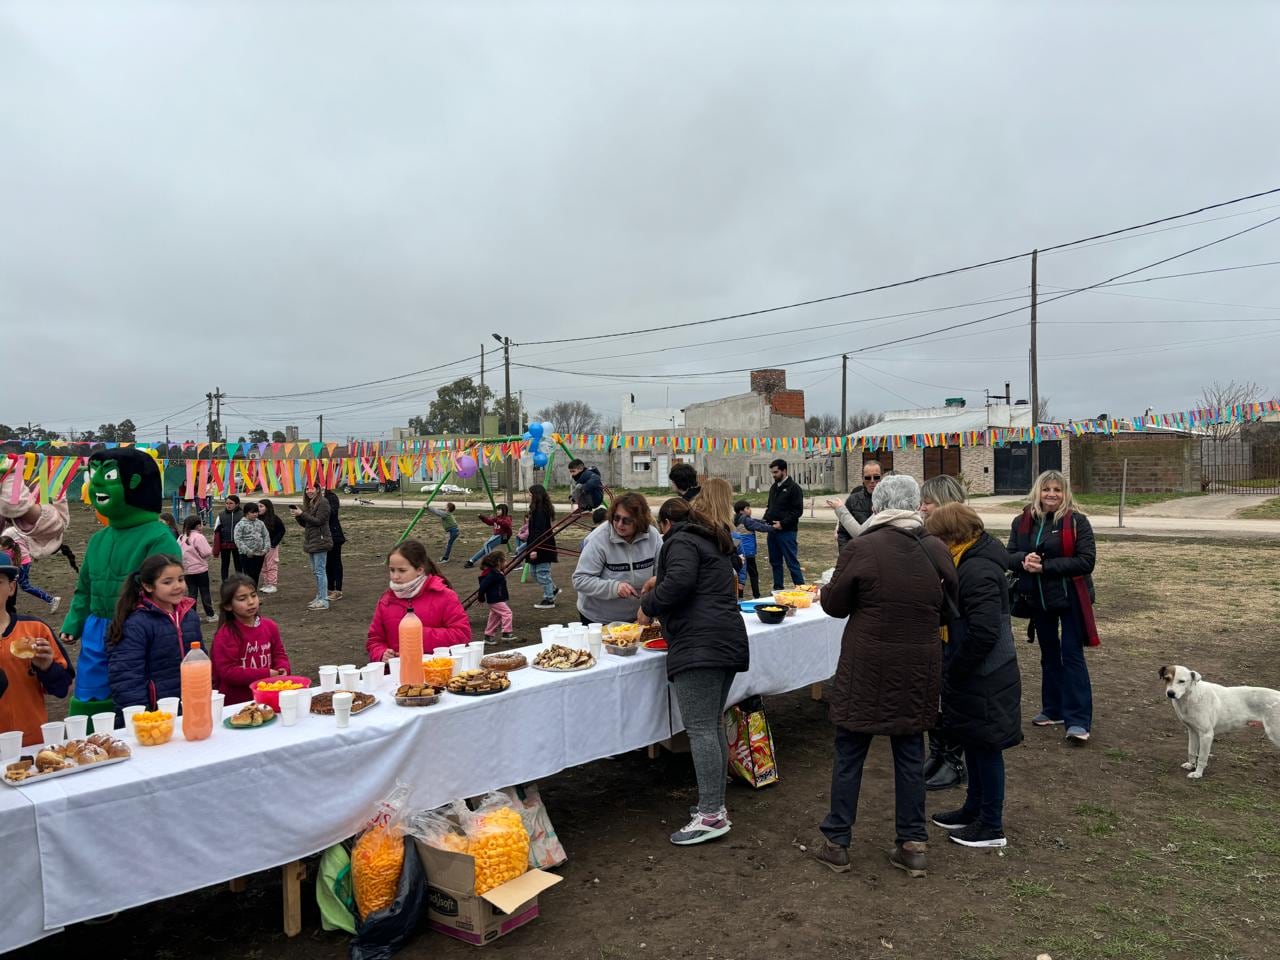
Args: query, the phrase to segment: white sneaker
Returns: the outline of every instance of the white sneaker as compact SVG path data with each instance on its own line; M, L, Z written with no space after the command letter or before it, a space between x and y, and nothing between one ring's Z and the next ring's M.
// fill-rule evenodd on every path
M268 594L272 594L277 592L278 588L276 586L268 585L260 588L258 593Z
M684 828L671 835L670 840L674 845L694 845L714 839L727 834L731 828L731 823L727 816L727 812L722 808L716 815L710 816L696 814Z
M210 615L204 618L206 623L217 623L219 620L218 616L214 615Z
M60 596L56 596L49 602L49 610L51 614L57 612L60 606L62 598Z
M317 610L325 610L329 609L329 605L328 601L313 600L308 606L308 609Z

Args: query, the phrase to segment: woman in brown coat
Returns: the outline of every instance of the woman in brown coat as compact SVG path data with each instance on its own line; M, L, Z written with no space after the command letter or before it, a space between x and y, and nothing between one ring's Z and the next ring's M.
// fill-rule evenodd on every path
M919 487L911 477L897 475L884 478L873 494L873 515L858 536L842 550L831 582L822 590L821 603L827 615L848 619L835 678L829 693L830 715L837 728L830 812L820 827L826 841L814 852L817 859L839 873L850 870L848 848L855 819L864 762L874 736L890 736L894 761L896 840L890 862L914 877L924 877L927 867L923 732L936 722L941 684L941 648L938 631L947 610L956 610L957 575L946 546L924 532L919 513Z

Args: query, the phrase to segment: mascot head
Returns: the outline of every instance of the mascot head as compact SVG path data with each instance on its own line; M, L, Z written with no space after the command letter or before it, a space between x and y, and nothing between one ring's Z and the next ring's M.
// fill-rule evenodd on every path
M90 506L106 519L110 526L124 528L155 521L162 508L162 479L156 459L146 452L133 448L117 448L94 453L89 457L88 470Z

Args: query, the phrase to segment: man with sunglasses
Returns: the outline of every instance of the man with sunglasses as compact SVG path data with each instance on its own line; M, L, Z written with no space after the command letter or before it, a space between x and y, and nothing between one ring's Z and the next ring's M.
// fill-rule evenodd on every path
M862 484L849 494L845 502L845 507L860 526L866 523L872 514L872 494L882 478L882 467L878 461L870 460L863 463ZM838 553L852 539L850 535L842 526L837 525Z

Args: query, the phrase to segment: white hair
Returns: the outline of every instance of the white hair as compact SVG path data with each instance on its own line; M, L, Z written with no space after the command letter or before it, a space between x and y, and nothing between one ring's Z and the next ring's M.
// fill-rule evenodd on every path
M904 474L892 474L882 479L872 495L872 512L877 513L884 510L902 510L911 511L918 510L920 506L920 488L913 478Z

